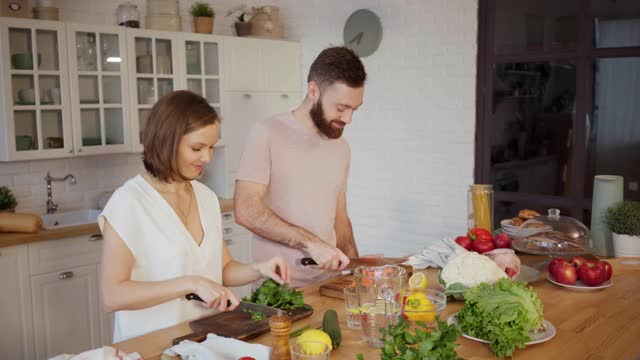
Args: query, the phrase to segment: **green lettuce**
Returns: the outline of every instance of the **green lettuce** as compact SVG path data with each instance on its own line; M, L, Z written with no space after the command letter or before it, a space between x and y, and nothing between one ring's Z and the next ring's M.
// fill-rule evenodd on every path
M543 323L543 305L534 291L523 282L519 282L506 279L502 279L493 285L484 283L464 293L465 303L458 315L459 324L463 333L488 341L493 352L500 358L511 356L516 347L524 348L526 342L530 341L529 332L539 330Z

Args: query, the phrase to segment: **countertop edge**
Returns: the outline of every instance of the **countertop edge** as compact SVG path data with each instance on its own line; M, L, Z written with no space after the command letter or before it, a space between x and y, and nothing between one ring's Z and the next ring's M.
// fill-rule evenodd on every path
M55 240L78 236L100 234L101 232L97 223L92 223L90 224L86 224L55 229L45 230L44 229L37 233L0 233L0 248L26 244L31 243L50 240ZM234 203L233 199L219 198L220 207L222 213L234 211Z

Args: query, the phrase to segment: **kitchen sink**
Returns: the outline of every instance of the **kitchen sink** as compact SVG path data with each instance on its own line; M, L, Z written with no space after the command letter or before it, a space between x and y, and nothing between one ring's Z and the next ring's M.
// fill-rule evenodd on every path
M96 223L98 215L101 213L101 210L91 209L81 210L63 212L59 212L42 216L43 222L44 229L52 229L87 224Z

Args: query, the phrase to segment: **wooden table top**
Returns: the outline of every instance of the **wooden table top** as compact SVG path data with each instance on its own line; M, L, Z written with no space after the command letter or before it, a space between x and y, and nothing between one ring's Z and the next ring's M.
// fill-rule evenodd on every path
M557 327L557 335L547 342L515 350L514 355L518 360L535 359L640 359L640 273L640 259L610 259L613 269L613 286L603 290L584 292L572 291L552 284L544 278L531 284L535 289L544 306L544 317ZM335 309L338 313L343 336L342 345L331 353L332 359L355 359L355 354L362 353L366 359L380 359L380 351L364 344L359 331L349 329L346 325L344 304L342 300L326 297L319 294L319 283L303 287L305 302L313 306L314 314L310 317L293 323L292 331L308 324L313 328L321 326L324 310ZM191 333L187 321L175 326L113 345L126 353L137 352L147 359L172 359L161 355L166 348L171 347L171 339ZM465 359L492 359L496 358L487 345L460 337L458 342L457 353ZM460 310L463 304L459 301L450 301L442 314L443 319ZM422 270L428 276L430 287L437 288L436 269ZM266 334L249 342L271 345L271 334ZM523 256L523 263L532 264L544 261L544 257Z

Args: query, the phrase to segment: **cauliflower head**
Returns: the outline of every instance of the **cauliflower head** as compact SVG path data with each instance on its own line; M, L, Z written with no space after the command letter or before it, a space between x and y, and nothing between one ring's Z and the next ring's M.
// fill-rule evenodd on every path
M488 257L474 252L467 252L458 255L449 260L441 272L441 278L447 285L459 283L469 288L475 287L481 283L487 283L492 284L503 278L508 278L507 274L492 260Z

